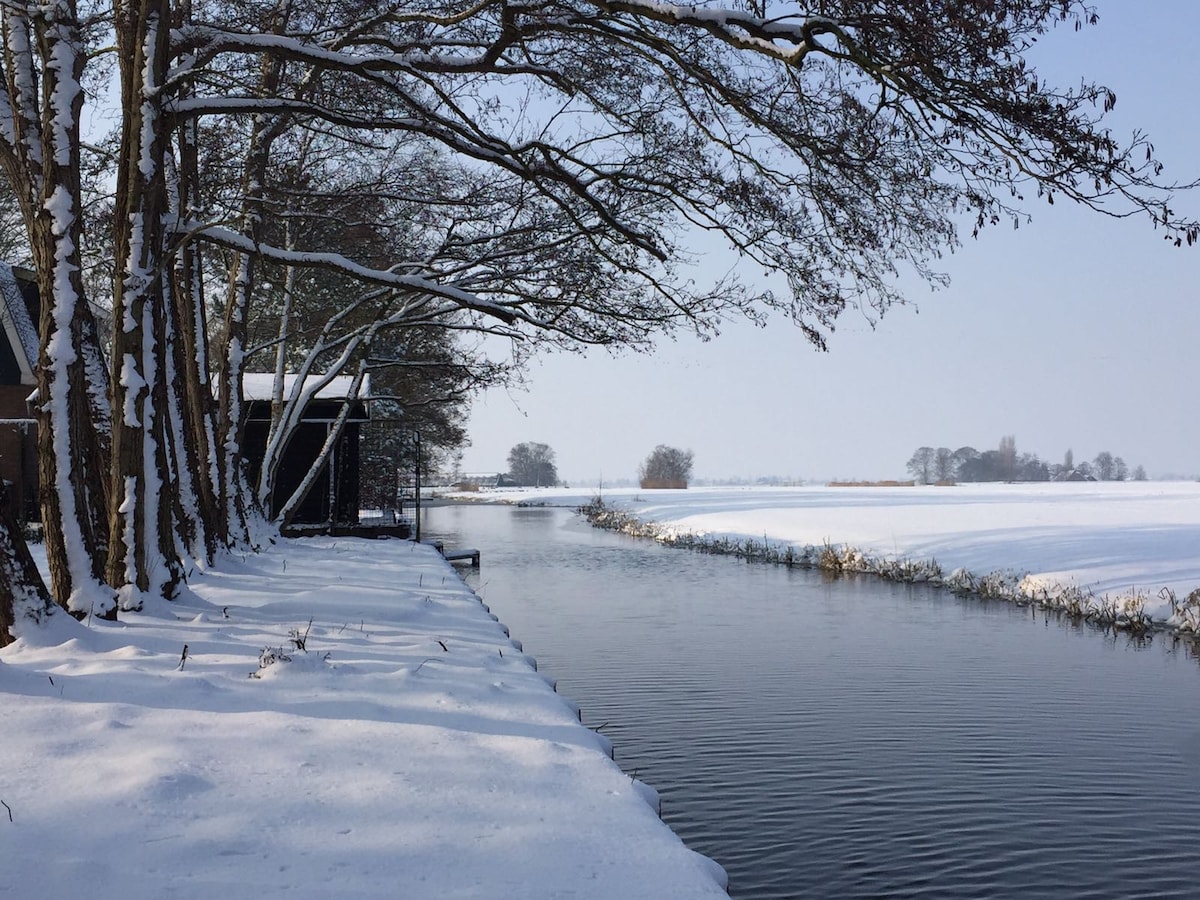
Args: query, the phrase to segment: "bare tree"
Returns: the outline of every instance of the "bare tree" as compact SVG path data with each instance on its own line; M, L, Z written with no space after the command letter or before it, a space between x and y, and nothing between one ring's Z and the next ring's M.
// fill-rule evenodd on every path
M683 489L687 488L693 469L694 455L692 451L659 444L649 455L639 469L640 486L644 489L662 489L666 488Z
M934 466L934 477L939 482L948 482L954 480L957 468L954 453L947 447L938 447L935 453Z
M1093 462L1094 471L1097 478L1102 481L1108 481L1113 480L1115 469L1115 463L1113 455L1107 450L1098 453Z
M558 485L558 477L554 452L547 444L536 442L523 442L513 447L508 456L509 475L517 485L538 487Z
M1006 481L1016 480L1018 473L1018 457L1014 435L1001 437L998 449L998 470L1000 479Z
M933 475L936 463L936 452L933 447L923 446L916 450L906 465L908 471L915 481L921 484L930 484L933 480Z

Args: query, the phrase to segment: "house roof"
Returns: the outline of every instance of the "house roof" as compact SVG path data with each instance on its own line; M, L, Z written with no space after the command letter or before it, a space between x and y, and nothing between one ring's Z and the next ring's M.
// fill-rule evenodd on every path
M349 398L349 393L353 384L353 377L345 375L334 376L329 383L317 391L312 399L317 400L336 400L340 401L348 399L366 400L370 399L370 375L365 376L356 397ZM244 373L243 378L243 396L246 401L271 401L275 375L271 373ZM294 374L284 375L284 398L288 397L298 377ZM325 376L309 375L305 382L316 382Z
M18 275L10 265L0 262L0 326L20 373L20 384L32 385L36 383L34 371L37 363L39 344L38 332L34 319L35 311L30 308L31 297L36 304L36 286L32 290L32 296L28 285L24 291L18 280Z

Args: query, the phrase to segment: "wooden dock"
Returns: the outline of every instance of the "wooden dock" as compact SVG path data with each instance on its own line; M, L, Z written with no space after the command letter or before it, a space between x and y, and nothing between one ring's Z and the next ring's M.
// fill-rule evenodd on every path
M448 561L452 563L468 563L474 568L479 568L481 554L478 549L464 549L456 551L448 551L441 540L433 539L422 542L432 546Z
M443 557L451 563L468 562L472 568L479 568L481 555L479 549L464 549L456 551L442 551Z

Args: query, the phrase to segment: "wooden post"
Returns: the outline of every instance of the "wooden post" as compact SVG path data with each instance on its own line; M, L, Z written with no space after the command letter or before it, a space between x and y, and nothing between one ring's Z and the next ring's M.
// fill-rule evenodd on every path
M336 473L337 447L336 442L331 449L326 463L329 482L328 487L328 501L329 507L328 518L331 535L337 523L337 486ZM332 431L332 425L327 423L327 440Z
M414 431L415 443L415 475L414 479L415 493L415 540L420 542L421 536L421 443L419 431Z

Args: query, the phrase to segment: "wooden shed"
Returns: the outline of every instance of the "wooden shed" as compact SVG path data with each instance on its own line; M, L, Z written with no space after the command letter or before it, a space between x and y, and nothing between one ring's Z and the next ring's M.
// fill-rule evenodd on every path
M293 524L355 525L359 520L360 476L360 434L362 424L369 419L369 379L364 379L357 396L351 399L350 416L328 462L323 466L316 482L293 518ZM306 476L319 454L353 384L351 376L338 376L316 393L310 402L284 453L270 512L273 518ZM242 380L247 413L243 434L242 449L252 483L256 482L264 457L271 416L271 395L274 378L273 374L246 374ZM284 395L289 396L297 376L285 376Z
M39 344L37 325L41 312L35 273L0 263L0 477L12 485L9 493L12 510L21 522L39 518L38 501L37 426L28 402L36 387L35 371L37 363Z

